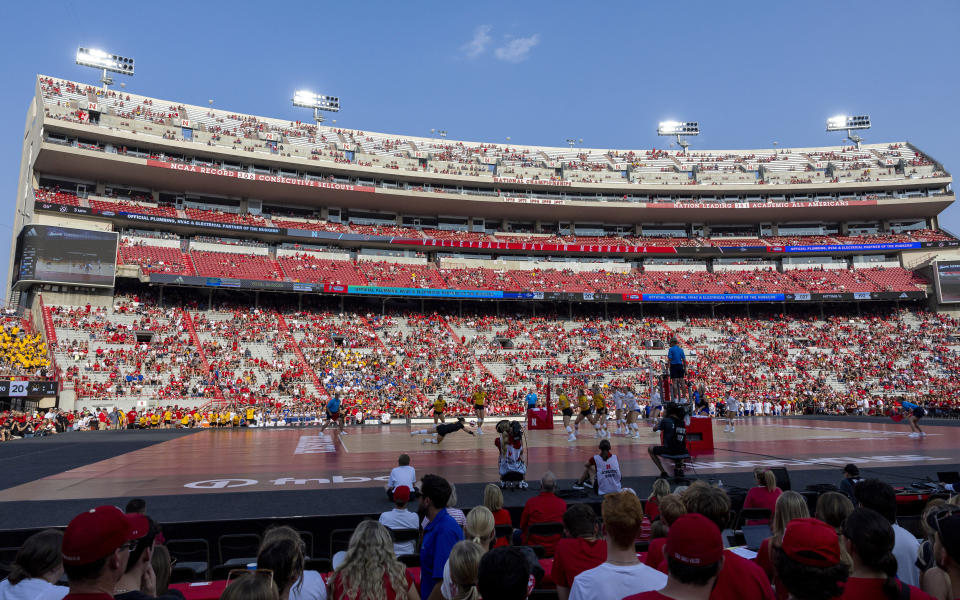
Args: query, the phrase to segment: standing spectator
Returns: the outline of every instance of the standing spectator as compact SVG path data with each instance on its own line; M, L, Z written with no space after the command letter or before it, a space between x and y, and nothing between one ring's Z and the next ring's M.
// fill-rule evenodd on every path
M857 502L860 507L872 509L884 517L891 526L895 536L895 542L893 553L897 563L896 577L901 581L915 587L919 584L919 570L916 564L920 542L908 531L896 524L896 495L892 486L877 479L869 479L856 484L855 491Z
M791 521L787 526L780 544L774 554L778 584L777 588L778 596L782 595L779 588L784 587L783 597L789 597L798 600L826 600L840 597L844 589L844 583L849 575L849 567L844 560L836 531L828 525L814 518L801 518Z
M710 598L714 600L774 600L773 592L768 578L761 568L750 560L725 549L723 565ZM730 500L725 491L696 480L683 493L681 498L688 512L701 514L706 517L722 530L729 518Z
M416 487L416 472L414 467L410 466L410 457L406 454L401 454L398 458L398 466L392 469L387 482L386 487L387 494L390 500L393 501L392 494L396 487L401 486L405 486L409 489L411 497L415 498L417 494Z
M0 600L60 600L69 592L68 588L55 585L63 573L63 565L61 548L63 533L52 528L37 533L29 537L18 551L9 576L0 583Z
M425 526L421 552L421 577L420 592L421 600L428 600L436 587L435 600L440 597L439 585L442 580L443 568L454 545L463 538L463 532L461 528L445 509L451 494L450 484L444 479L435 475L425 475L422 482L422 497L420 504L430 522Z
M527 500L522 513L519 527L521 531L522 543L526 545L539 545L543 547L546 556L553 556L555 546L560 537L559 535L543 536L529 533L529 525L541 523L561 522L567 507L566 502L555 495L556 479L552 472L548 471L541 478L541 493Z
M328 580L328 592L330 600L417 600L416 589L414 582L402 563L397 560L392 550L392 539L387 528L375 521L369 520L360 523L351 536L343 563L338 566Z
M668 578L665 587L658 591L650 591L630 596L624 600L660 600L664 599L705 600L710 598L712 590L723 564L723 546L720 529L706 517L698 514L683 515L673 524L668 535L666 545L666 554L668 569Z
M504 508L504 503L502 491L496 484L488 484L484 489L483 503L485 507L489 509L494 517L495 525L512 525L512 519L509 511ZM509 545L509 538L505 536L496 538L495 547L499 547Z
M605 561L607 556L607 543L599 534L600 527L597 516L588 504L574 504L563 515L565 534L556 544L551 576L556 585L559 600L568 600L574 578L582 572L597 567Z
M149 522L145 516L134 514L126 515L114 506L101 506L76 516L68 525L63 538L62 549L64 569L70 588L70 593L63 597L72 600L111 600L117 583L124 572L131 552L137 545L137 540L148 534Z
M859 468L854 464L851 463L844 466L843 471L843 478L840 482L838 487L841 493L845 494L852 502L856 500L854 489L857 484L863 481L863 479L860 475Z
M772 515L782 491L776 484L776 478L773 472L769 469L762 469L758 468L754 470L755 479L758 485L751 488L748 492L744 501L743 508L759 508L769 510ZM754 519L747 521L746 525L761 525L769 523L769 518L765 519Z
M494 549L483 555L478 572L477 583L481 597L490 600L525 600L533 588L534 582L531 573L531 567L526 557L521 550L515 547L504 547Z
M841 598L845 600L867 600L908 598L912 600L932 600L931 596L898 578L898 559L894 556L896 537L887 517L869 508L861 507L854 510L844 523L842 533L847 550L852 558L853 566L850 576L847 581ZM860 485L857 492L859 497L861 492Z
M643 519L643 511L641 501L632 492L616 492L605 495L602 505L602 515L606 531L607 555L605 562L592 569L582 572L574 578L570 591L569 600L578 600L623 598L632 593L660 589L668 581L665 575L639 561L634 546L635 539Z
M786 588L777 585L773 556L774 549L779 547L782 541L784 533L789 523L796 519L809 518L809 510L805 498L797 492L789 491L781 495L777 500L773 516L773 521L771 529L771 537L764 539L754 560L764 571L774 585L777 599L783 600L787 598Z
M379 522L391 530L404 529L418 529L419 521L417 515L406 508L410 498L410 489L404 484L393 489L393 501L395 505L394 509L382 513L379 518ZM394 552L396 556L415 554L415 540L394 542Z

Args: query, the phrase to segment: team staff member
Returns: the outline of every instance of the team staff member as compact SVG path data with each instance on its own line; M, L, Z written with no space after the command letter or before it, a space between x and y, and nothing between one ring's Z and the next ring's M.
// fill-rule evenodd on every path
M340 411L341 402L338 396L334 396L328 403L326 407L326 422L321 426L319 434L322 434L328 426L335 423L339 433L345 435L343 419L341 418Z
M433 419L435 425L439 423L445 423L444 411L446 406L446 402L442 394L438 395L434 402L433 407Z
M683 409L675 404L670 404L667 408L665 417L653 428L654 432L663 431L663 445L653 445L648 447L648 453L660 472L660 477L668 477L659 458L662 455L674 455L687 453L685 442L685 429Z
M607 440L602 440L599 445L599 454L593 456L585 465L585 469L579 480L572 487L579 490L585 489L584 483L592 477L594 482L594 491L601 496L609 493L620 492L622 488L621 483L622 477L618 457L611 452L611 443Z
M573 415L573 409L570 401L564 390L560 386L556 387L558 406L562 414L564 426L569 436L567 441L574 441L577 439L571 424L571 419Z
M485 414L485 402L487 395L486 391L479 386L478 385L472 396L472 401L474 406L475 414L477 418L477 423L476 434L482 434L482 426Z

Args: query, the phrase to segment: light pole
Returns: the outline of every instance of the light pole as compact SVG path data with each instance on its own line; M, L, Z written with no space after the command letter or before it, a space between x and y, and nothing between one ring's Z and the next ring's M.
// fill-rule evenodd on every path
M869 115L849 116L841 115L827 119L826 126L826 132L845 131L849 140L854 143L857 150L860 150L862 139L859 135L854 134L852 130L865 130L871 128L871 119Z
M320 111L335 112L339 112L340 108L340 102L338 97L327 96L304 90L299 90L294 93L292 101L294 106L308 108L312 109L315 122L319 126L324 120Z
M684 137L689 136L695 136L699 135L700 131L698 122L689 122L666 121L658 123L657 135L662 136L676 136L676 143L683 149L683 153L686 154L689 144Z
M104 94L109 90L108 86L113 84L113 79L107 74L111 72L130 76L134 76L134 59L113 54L97 49L91 49L79 47L76 54L76 64L95 68L102 71L100 82L104 85Z
M583 138L577 139L572 138L568 138L567 137L566 142L572 150L575 144L583 145Z

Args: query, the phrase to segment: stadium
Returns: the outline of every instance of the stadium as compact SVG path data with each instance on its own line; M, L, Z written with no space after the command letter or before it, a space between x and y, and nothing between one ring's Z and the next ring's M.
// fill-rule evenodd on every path
M333 570L329 559L364 518L384 510L383 486L398 454L410 454L419 469L456 481L465 508L499 477L493 424L502 419L526 423L528 480L550 470L567 488L598 441L586 424L572 443L563 427L558 395L631 388L647 401L667 378L672 337L687 352L688 379L708 425L690 440L688 464L675 475L724 484L734 500L730 530L739 530L749 513L738 511L756 468L775 469L780 488L802 490L810 508L844 465L852 462L897 486L902 525L920 533L919 512L957 469L960 239L940 226L940 216L956 200L948 168L918 146L905 140L862 141L860 116L826 124L848 136L840 146L715 150L690 147L697 123L661 123L662 134L679 142L668 150L534 146L377 132L326 125L318 111L339 110L338 98L303 94L293 101L315 110L315 121L303 122L204 106L40 74L27 109L8 272L0 405L6 433L0 452L12 467L0 501L9 508L0 519L0 545L13 552L42 527L64 525L88 507L146 497L168 540L196 542L174 574L174 583L216 582L253 557L267 524L289 522L309 540L311 569ZM448 417L474 418L477 390L484 392L488 439L457 434L440 448L426 449L408 432L432 419L440 396ZM612 438L619 458L632 464L623 482L648 491L658 471L647 460L647 446L660 438L644 426L642 434ZM734 395L742 405L736 438L721 429L721 405ZM922 406L926 414L922 439L898 421L905 406ZM335 396L348 434L316 431ZM506 502L515 525L530 494L518 489ZM556 598L555 587L544 583L534 594ZM601 505L587 493L567 500Z

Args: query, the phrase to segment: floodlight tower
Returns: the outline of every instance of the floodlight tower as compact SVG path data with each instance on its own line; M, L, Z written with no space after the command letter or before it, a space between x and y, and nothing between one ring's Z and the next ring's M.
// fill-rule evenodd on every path
M340 108L339 97L326 96L303 90L295 91L292 101L294 106L303 107L313 109L314 119L318 127L324 120L320 111L335 112L339 112Z
M431 135L439 135L440 138L445 139L448 133L447 130L439 130L435 128L431 128Z
M686 136L695 136L699 135L700 131L698 122L689 122L665 121L658 124L657 135L662 136L676 136L677 143L682 149L685 155L690 144L685 139Z
M839 115L828 119L826 123L826 132L839 131L846 131L848 139L854 143L857 150L860 150L862 139L860 136L852 133L853 130L863 130L871 128L871 120L869 115L849 116L843 115Z
M108 73L112 72L130 76L134 76L134 59L113 54L97 49L91 49L79 47L76 54L76 64L99 69L102 73L100 81L104 87L104 93L108 92L108 86L113 84L113 80Z

